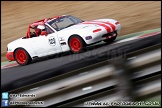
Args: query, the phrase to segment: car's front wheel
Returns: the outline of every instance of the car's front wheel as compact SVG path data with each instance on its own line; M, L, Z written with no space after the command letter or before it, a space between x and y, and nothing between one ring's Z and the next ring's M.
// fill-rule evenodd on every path
M86 45L82 38L78 36L71 36L68 43L71 51L74 53L79 53L83 51L83 49Z
M104 42L109 43L113 42L116 38L118 36L114 36L116 37L113 37L109 39L104 40Z
M18 64L21 65L26 65L30 63L31 61L32 60L30 56L26 50L22 48L17 48L19 49L16 49L15 53L14 56L15 54L15 59Z

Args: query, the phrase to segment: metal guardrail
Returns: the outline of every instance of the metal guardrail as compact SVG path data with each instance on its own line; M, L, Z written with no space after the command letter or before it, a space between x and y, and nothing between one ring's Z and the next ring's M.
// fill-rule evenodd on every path
M64 107L69 106L84 106L84 102L92 100L101 101L129 100L139 100L140 98L149 96L151 94L157 95L161 95L161 72L160 74L161 68L161 44L159 44L129 54L116 59L112 59L98 63L73 71L39 82L17 90L10 91L10 93L15 93L34 94L37 96L34 98L13 98L10 100L19 101L29 101L33 100L40 101L44 101L44 105L40 107L51 106L51 105L56 106Z

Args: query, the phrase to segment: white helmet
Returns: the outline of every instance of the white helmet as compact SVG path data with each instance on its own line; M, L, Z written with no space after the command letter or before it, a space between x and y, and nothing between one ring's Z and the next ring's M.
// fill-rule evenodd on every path
M37 28L42 30L46 28L45 27L44 25L38 25Z

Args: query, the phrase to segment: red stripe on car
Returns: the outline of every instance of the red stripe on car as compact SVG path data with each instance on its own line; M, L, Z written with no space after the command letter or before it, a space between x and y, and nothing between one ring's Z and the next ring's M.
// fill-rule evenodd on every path
M96 24L101 26L105 28L109 34L111 31L110 27L104 24L92 22L84 22L81 24Z
M109 22L97 21L92 21L95 22L104 23L110 25L113 31L115 31L116 28L115 25Z

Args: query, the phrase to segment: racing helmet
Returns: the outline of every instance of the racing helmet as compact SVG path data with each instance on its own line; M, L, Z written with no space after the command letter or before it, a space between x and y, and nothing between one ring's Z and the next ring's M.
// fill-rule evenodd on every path
M45 26L43 25L39 25L38 24L37 29L41 29L41 30L45 29Z

